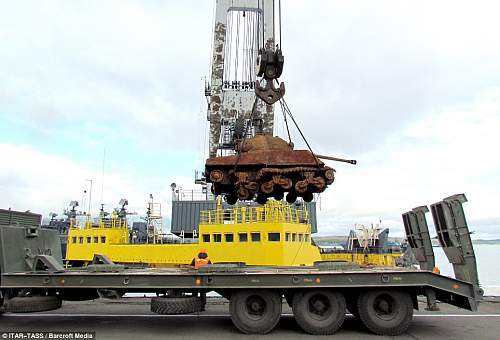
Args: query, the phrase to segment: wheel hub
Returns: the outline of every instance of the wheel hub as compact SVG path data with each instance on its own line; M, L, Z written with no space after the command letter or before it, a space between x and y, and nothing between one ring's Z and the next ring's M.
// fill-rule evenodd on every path
M264 315L266 308L266 304L264 300L260 297L256 296L253 296L248 298L246 305L246 307L248 314L256 316L260 316Z
M395 306L397 302L390 296L385 294L379 296L374 300L373 307L375 312L378 317L385 320L389 320L393 319L396 315L395 310L396 310Z
M321 295L315 295L310 298L309 303L309 311L311 315L318 316L322 318L329 315L332 312L331 307L329 300L325 296Z

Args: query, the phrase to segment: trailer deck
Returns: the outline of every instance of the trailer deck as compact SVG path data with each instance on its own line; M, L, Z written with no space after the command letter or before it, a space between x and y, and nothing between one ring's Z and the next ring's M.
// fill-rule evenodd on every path
M66 270L62 272L23 272L2 274L2 288L70 289L118 289L127 292L160 291L170 289L203 290L210 291L233 289L291 289L314 288L349 289L374 287L375 288L400 288L411 289L422 295L426 288L434 289L439 300L472 311L477 310L476 296L473 284L427 271L376 267L345 271L339 270L325 270L313 267L303 268L294 268L248 267L233 271L216 269L206 272L185 268L166 268L124 269L118 272L93 272L85 270Z

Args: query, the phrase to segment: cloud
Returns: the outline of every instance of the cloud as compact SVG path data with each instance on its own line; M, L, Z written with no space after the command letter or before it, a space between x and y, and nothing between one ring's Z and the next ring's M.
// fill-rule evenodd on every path
M73 199L79 201L81 211L88 211L90 184L86 179L93 179L91 213L96 216L101 204L102 171L89 167L56 155L47 154L37 151L31 146L0 143L0 153L4 161L0 167L0 207L23 211L28 210L48 216L49 212L61 213ZM106 210L110 211L117 206L120 199L126 197L129 201L129 210L145 216L149 194L153 194L156 202L161 203L163 216L169 216L171 208L170 183L166 177L159 178L154 176L141 178L123 169L119 172L105 173L104 180L103 202ZM193 180L188 177L179 176L175 179L180 186L185 186ZM87 194L82 193L87 189Z
M500 40L495 32L500 31L500 24L494 15L500 8L499 3L482 1L474 3L443 1L438 5L431 1L376 2L365 1L351 2L323 1L306 7L299 1L284 3L283 44L285 58L284 77L287 87L286 99L300 122L311 143L324 152L335 152L358 155L385 142L385 138L424 115L432 114L436 109L469 102L482 91L499 83L500 75Z
M500 173L500 158L497 149L500 144L500 136L497 130L500 125L500 88L495 88L476 97L472 105L463 107L452 107L422 118L397 132L387 136L386 141L376 149L362 155L356 167L340 164L334 164L337 169L337 181L322 196L320 218L326 227L323 231L340 233L342 229L352 228L353 222L366 223L375 222L381 219L396 233L402 234L400 214L420 205L434 203L452 194L465 193L470 201L464 205L471 229L481 233L500 236L500 232L491 229L494 224L498 227L497 200L499 193Z
M197 148L199 141L186 134L176 134L172 131L192 131L198 136L203 128L204 116L199 117L201 90L201 76L207 72L211 36L210 31L189 29L186 18L208 28L210 24L211 3L186 3L182 6L174 2L138 4L132 1L80 2L49 1L43 4L27 3L6 4L0 15L0 64L9 66L0 71L2 114L33 122L41 129L61 130L70 124L75 125L90 121L100 121L111 130L118 126L122 133L139 142L150 146L160 143L166 146Z

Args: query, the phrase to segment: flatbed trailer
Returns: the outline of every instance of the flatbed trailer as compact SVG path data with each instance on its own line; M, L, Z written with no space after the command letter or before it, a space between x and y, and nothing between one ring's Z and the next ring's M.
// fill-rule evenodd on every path
M64 268L57 250L58 241L52 231L19 227L1 227L0 232L1 277L0 286L2 294L0 302L6 312L36 311L59 308L62 300L91 300L107 292L153 292L158 294L151 301L151 310L161 314L177 314L198 312L204 309L204 294L213 290L229 300L231 319L237 328L244 333L268 333L275 327L281 315L282 300L288 302L300 327L309 334L331 334L341 328L347 309L374 333L386 335L399 335L407 329L411 321L414 309L418 309L417 295L427 296L428 308L436 308L436 300L475 312L482 295L478 282L473 249L462 208L465 196L457 194L431 206L440 238L455 269L455 279L441 275L434 268L432 251L423 206L402 215L410 244L423 269L363 267L350 263L321 262L309 267L274 267L246 266L242 264L214 264L198 269L189 267L173 268L129 268L111 262L105 255L96 254L92 263L85 268Z

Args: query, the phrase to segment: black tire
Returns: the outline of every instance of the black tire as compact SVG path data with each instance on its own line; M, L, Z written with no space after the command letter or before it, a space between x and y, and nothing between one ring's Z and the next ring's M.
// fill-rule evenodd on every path
M403 291L391 290L374 290L360 293L357 305L360 319L367 328L374 333L380 335L396 336L401 334L407 330L412 319L413 313L413 306L412 299L409 293Z
M151 300L151 311L158 314L169 315L173 315L194 313L201 312L203 308L203 302L202 298L198 297L153 297Z
M303 200L308 203L312 201L314 198L314 196L312 192L307 192L303 194Z
M285 191L277 189L279 190L274 190L272 195L275 200L280 201L284 198L284 192Z
M237 194L227 194L225 197L226 202L230 205L232 205L236 204L236 203L238 199L239 198L235 195Z
M268 199L268 197L266 195L262 194L258 194L256 198L256 202L261 205L263 205L267 203Z
M26 313L48 311L57 309L61 307L62 301L59 297L55 296L27 296L25 297L16 297L9 299L5 301L5 311L13 313Z
M297 199L297 194L294 192L289 192L286 196L286 201L291 204L293 204Z
M256 289L258 290L244 290L235 292L231 296L229 308L233 324L242 332L248 334L266 334L272 331L278 322L280 318L282 310L282 303L280 294L272 291Z
M293 311L295 319L301 328L307 333L315 335L330 335L335 333L341 326L345 318L346 304L344 296L340 293L328 290L320 290L312 289L301 291L295 294L293 300Z
M0 290L0 315L4 313L5 313L4 298L4 291ZM1 272L0 274L1 276Z

